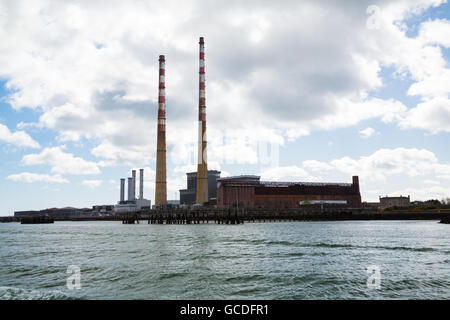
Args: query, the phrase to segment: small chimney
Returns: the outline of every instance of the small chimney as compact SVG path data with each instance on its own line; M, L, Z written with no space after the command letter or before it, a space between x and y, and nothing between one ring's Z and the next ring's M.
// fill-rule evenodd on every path
M125 190L124 191L125 187L125 179L123 178L121 179L120 180L120 202L124 202L125 200L124 194Z
M132 200L136 200L136 170L132 170Z
M142 199L144 198L143 194L144 186L144 169L141 169L139 170L140 174L140 184L139 188L140 186L139 193L139 199L143 200Z
M130 176L128 179L128 201L132 201L133 200L132 193L132 180L133 180Z

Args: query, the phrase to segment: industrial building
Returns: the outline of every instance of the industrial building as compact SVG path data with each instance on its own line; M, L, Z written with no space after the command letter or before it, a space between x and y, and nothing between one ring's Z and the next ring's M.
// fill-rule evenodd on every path
M394 207L407 207L411 205L410 202L410 198L409 194L407 197L400 195L402 196L396 197L387 197L389 196L383 197L379 197L380 204L379 207L383 209Z
M361 208L361 199L358 176L353 176L352 183L320 183L298 182L270 182L260 181L260 176L248 175L223 178L217 179L217 208L224 208L238 207L243 208L297 208L305 204L314 204L318 201L322 204L337 204L344 205L348 207L357 208Z
M189 205L195 204L197 199L197 172L189 172L191 173L186 173L187 177L187 189L183 189L179 190L180 192L180 204ZM216 170L208 170L208 202L211 204L216 203L217 181L220 177L221 172Z
M118 203L114 207L114 211L117 213L129 212L133 212L137 211L151 208L151 201L144 198L144 169L140 169L140 175L139 198L136 198L136 170L132 170L132 177L128 177L128 200L125 200L125 179L120 179L120 199Z

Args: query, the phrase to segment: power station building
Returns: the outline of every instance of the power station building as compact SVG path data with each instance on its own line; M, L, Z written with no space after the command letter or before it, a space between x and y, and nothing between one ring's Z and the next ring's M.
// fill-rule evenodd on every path
M183 189L179 190L180 192L180 204L190 205L196 203L197 197L197 172L190 172L186 173L187 177L187 189ZM220 171L214 170L208 170L208 203L215 203L216 201L217 181L220 177Z
M120 199L118 203L114 207L114 212L119 213L133 212L141 210L150 209L151 207L151 201L144 198L144 169L140 169L139 172L140 173L139 178L140 185L139 186L139 198L136 197L136 170L132 170L132 177L128 177L128 189L127 191L129 199L125 200L125 178L120 179Z
M268 182L260 181L260 176L247 175L243 176L239 176L223 178L217 180L217 208L243 207L248 208L297 208L305 204L337 204L344 205L348 207L357 208L361 208L361 199L358 176L353 176L353 183L320 183L298 182Z
M207 161L206 112L205 44L204 37L199 38L199 84L198 107L198 140L197 171L187 173L187 189L180 189L180 205L215 205L219 208L243 207L248 208L296 208L306 205L328 204L356 208L361 208L361 199L358 176L354 176L352 183L319 183L297 182L271 182L261 181L259 176L248 175L224 178L220 178L220 171L208 170ZM166 130L166 116L165 55L160 55L159 60L158 113L157 136L157 146L155 192L155 208L165 208L167 204ZM124 189L125 179L121 183L121 200L115 208L117 211L138 210L141 206L139 199L135 199L135 171L128 181L128 201L124 201ZM144 205L148 205L146 199Z

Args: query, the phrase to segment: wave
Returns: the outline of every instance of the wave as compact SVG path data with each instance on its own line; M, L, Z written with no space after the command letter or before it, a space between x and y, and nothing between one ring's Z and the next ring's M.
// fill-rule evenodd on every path
M296 244L294 242L286 241L278 240L280 241L268 240L254 239L250 240L242 239L235 239L228 242L234 243L238 243L255 244L274 245L282 245L291 246Z
M251 275L246 275L231 277L224 279L225 282L230 283L244 283L253 281L264 280L266 279L266 277L261 275L253 274L254 275L249 274Z
M248 296L254 299L254 294L258 293L263 292L263 289L254 287L256 288L242 289L238 289L240 290L230 292L230 295L235 296L233 295L243 296L247 297Z
M414 248L412 247L403 247L397 246L393 247L387 246L362 246L360 245L342 244L318 243L317 244L307 245L305 246L324 248L347 248L368 249L374 249L395 250L405 251L424 252L431 252L440 251L437 249L425 247Z
M189 273L162 273L164 274L160 274L158 278L160 279L158 280L164 280L176 278L183 277L185 277L189 275Z
M275 245L305 247L330 248L367 249L372 249L395 250L403 251L426 252L433 252L440 250L432 248L426 247L420 247L416 248L412 247L392 246L369 246L340 243L298 243L287 241L262 240L258 239L252 240L240 239L236 239L229 242L234 243L241 243L261 245ZM448 251L444 251L443 253L448 253Z
M10 287L2 286L0 289L0 300L64 300L81 299L76 297L70 296L63 292L59 290L34 290L22 288L14 287Z

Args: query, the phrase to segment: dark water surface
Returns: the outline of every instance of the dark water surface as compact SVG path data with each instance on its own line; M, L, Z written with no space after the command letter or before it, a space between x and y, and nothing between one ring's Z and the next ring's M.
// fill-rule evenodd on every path
M196 225L124 225L120 222L58 222L48 225L21 225L17 223L0 223L0 299L450 299L450 226L431 221L347 221L343 222L309 222L249 223L242 225L218 225L214 224ZM81 272L81 289L69 290L66 285L68 265L80 266ZM381 288L367 288L367 267L373 265L381 267Z

